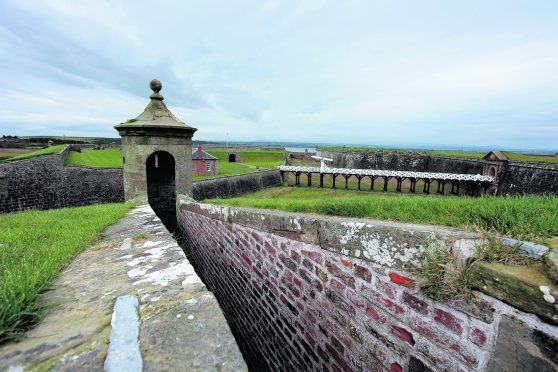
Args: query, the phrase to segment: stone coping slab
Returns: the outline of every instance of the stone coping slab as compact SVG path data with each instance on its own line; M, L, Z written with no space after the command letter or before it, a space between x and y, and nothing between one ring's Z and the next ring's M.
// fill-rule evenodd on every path
M107 353L111 331L111 319L116 299L120 296L133 295L139 299L139 337L144 371L168 370L177 365L192 371L221 370L248 370L216 299L200 280L184 253L149 206L145 205L133 209L122 219L104 232L105 239L77 256L69 266L63 270L51 289L41 299L42 304L53 307L42 320L19 341L6 344L0 348L0 370L17 369L22 370L79 370L102 371ZM124 241L135 236L142 239L133 241L130 248Z

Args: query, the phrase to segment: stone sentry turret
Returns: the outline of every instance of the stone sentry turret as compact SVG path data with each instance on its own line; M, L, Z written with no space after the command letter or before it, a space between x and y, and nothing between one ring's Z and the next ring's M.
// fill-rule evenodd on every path
M139 199L143 200L148 199L152 207L168 205L168 209L174 209L174 203L177 193L191 195L192 185L192 137L196 129L180 121L172 114L163 101L163 97L160 93L162 86L161 82L157 80L152 80L149 87L154 91L150 96L150 101L143 113L136 118L129 120L114 127L118 132L122 139L124 186L125 200Z

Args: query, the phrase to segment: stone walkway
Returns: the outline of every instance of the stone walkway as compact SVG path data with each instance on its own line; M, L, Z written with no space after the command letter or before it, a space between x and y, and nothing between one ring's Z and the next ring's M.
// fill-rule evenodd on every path
M228 371L247 370L235 340L215 298L202 283L181 249L148 205L134 208L125 217L105 232L105 239L81 254L63 271L51 290L42 297L42 304L54 307L38 325L28 332L20 342L7 344L0 348L0 370L46 370L65 371L82 370L95 371L102 370L109 346L113 309L117 296L134 295L139 299L140 337L139 343L145 371L172 370L206 371L211 370Z

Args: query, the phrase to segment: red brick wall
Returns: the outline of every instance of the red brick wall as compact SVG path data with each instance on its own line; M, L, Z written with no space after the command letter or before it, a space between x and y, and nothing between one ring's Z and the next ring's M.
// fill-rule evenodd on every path
M425 365L435 370L485 370L495 335L495 317L475 317L444 304L433 302L417 293L414 280L408 273L377 265L367 261L324 250L318 246L227 222L211 215L182 208L179 217L179 224L184 235L186 249L205 283L216 294L247 361L256 370L266 369L277 370L385 370L389 371L418 370Z
M192 162L192 167L193 175L196 176L213 175L217 175L218 171L217 165L217 161L213 160L205 160L193 159ZM207 172L207 162L211 162L211 172Z

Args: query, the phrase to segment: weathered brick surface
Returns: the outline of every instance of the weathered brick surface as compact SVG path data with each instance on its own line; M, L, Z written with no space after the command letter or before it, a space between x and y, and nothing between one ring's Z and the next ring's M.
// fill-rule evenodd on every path
M0 164L0 177L4 177L0 182L0 212L4 213L35 209L41 210L103 203L120 202L124 200L122 169L98 169L82 167L69 167L63 166L65 154L59 154L32 158L4 164Z
M495 340L498 318L491 315L496 309L490 308L490 316L462 310L425 298L416 288L415 278L407 272L381 266L373 262L326 250L316 244L310 244L270 232L266 224L254 223L257 228L248 227L246 211L239 224L235 224L236 211L205 207L198 209L184 205L179 212L179 224L184 239L184 247L192 258L200 275L219 300L247 361L254 370L312 370L351 371L472 370L486 370Z
M407 317L410 311L424 313L419 294L413 294L414 302L402 300L404 287L390 286L390 275L379 275L367 262L354 258L342 257L338 254L324 251L316 246L293 241L283 237L232 224L194 212L181 210L179 223L184 234L185 244L202 278L218 298L245 356L254 368L280 370L365 370L373 366L389 370L405 365L410 354L422 355L415 348L416 339L426 336L413 329ZM477 348L476 344L466 338L458 341L459 349ZM457 356L451 360L456 365L464 362L456 352L443 344L438 346ZM424 342L438 342L434 339Z

